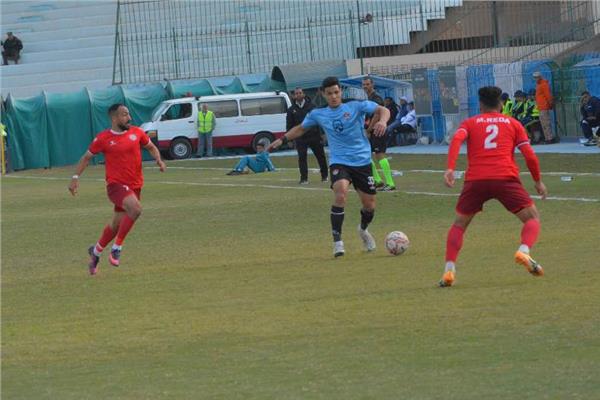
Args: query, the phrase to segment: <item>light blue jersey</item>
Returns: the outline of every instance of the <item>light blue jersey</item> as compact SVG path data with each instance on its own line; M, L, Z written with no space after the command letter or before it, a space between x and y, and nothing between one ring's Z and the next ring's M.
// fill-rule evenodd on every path
M371 161L371 147L369 141L364 132L365 115L374 113L378 105L373 101L351 101L334 108L327 107L312 110L303 120L302 127L306 129L319 125L326 132L329 148L329 164L340 164L354 167L370 165Z

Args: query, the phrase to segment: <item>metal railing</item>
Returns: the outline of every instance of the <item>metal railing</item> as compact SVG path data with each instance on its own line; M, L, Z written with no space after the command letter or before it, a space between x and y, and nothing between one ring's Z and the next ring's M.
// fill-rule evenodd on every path
M400 76L417 67L503 63L524 59L548 58L593 35L600 15L600 1L515 1L407 0L320 0L300 2L296 0L259 0L251 2L240 0L217 1L169 0L118 0L113 83L135 83L253 73L267 73L276 65L335 59L361 59L361 72ZM365 58L451 51L453 55L437 61L372 67L362 62Z
M489 7L493 12L498 12L497 6L493 7L497 3L507 8L505 17L507 21L519 21L521 24L514 23L515 30L502 35L501 39L496 41L495 45L474 54L470 54L462 59L459 65L489 64L501 62L511 62L549 58L553 57L577 43L585 40L594 35L594 24L598 22L600 14L599 1L558 1L554 2L540 1L531 2L519 2L511 9L507 7L511 2L492 2Z
M116 53L113 78L114 83L130 83L262 72L269 72L274 65L334 59L349 59L394 54L400 47L409 43L411 32L426 29L428 20L444 19L447 7L461 6L462 0L429 0L419 1L397 0L319 0L315 1L267 0L250 2L241 0L216 1L168 0L119 0L116 27Z

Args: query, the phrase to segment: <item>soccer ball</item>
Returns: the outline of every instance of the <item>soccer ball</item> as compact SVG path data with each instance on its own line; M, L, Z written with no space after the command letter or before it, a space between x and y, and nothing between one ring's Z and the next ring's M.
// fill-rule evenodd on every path
M385 244L386 248L390 254L395 255L400 255L404 253L409 247L410 243L408 237L403 232L399 231L393 231L388 234L385 239Z

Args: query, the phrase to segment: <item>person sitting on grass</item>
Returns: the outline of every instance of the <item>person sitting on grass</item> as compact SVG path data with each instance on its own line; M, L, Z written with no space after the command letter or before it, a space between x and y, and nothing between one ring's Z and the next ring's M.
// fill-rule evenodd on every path
M269 153L265 151L265 147L262 143L256 144L256 149L257 153L255 159L248 156L243 157L233 170L226 174L229 175L238 175L248 173L245 169L247 167L255 173L261 173L267 171L275 171L275 168L271 160L270 161Z

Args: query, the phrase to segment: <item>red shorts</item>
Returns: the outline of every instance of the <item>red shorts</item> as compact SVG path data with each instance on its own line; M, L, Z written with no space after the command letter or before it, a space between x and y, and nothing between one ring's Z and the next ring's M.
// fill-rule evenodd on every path
M117 183L109 183L107 186L107 194L109 199L114 205L114 212L126 212L122 207L123 202L125 198L131 195L135 195L139 201L141 198L141 188L132 189L129 186Z
M518 179L509 179L507 180L482 180L466 181L463 188L456 207L456 211L460 214L467 215L471 215L481 211L485 202L491 199L497 199L506 209L512 213L517 213L523 209L532 205L533 202L530 196Z

